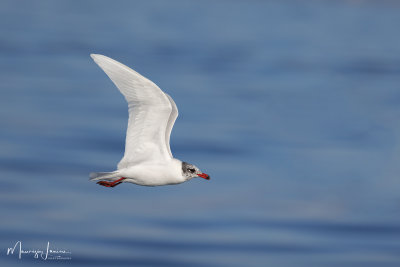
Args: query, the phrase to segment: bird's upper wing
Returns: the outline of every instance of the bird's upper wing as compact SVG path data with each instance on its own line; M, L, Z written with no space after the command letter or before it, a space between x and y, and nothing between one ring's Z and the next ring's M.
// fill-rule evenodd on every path
M164 161L172 158L169 143L170 133L177 115L177 109L175 104L172 99L167 95L154 83L128 67L112 59L102 55L90 54L94 60L113 82L124 96L128 103L129 111L129 119L126 137L125 152L124 156L118 164L118 169L125 168L133 164L150 161Z
M167 149L171 157L173 157L170 147L170 138L171 132L177 117L178 117L178 110L176 105L173 99L167 94L165 94L168 98L170 102L172 109L168 122L165 135L165 141Z

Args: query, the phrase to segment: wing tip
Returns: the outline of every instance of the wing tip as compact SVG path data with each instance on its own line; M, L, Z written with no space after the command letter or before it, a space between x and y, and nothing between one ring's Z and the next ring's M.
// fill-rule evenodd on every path
M121 63L115 60L104 55L91 53L90 55L91 57L94 61L96 63L104 70L103 66L106 64L110 64L111 63L124 66L125 68L129 68L127 67Z
M90 56L93 60L100 59L98 58L105 57L104 55L91 53Z

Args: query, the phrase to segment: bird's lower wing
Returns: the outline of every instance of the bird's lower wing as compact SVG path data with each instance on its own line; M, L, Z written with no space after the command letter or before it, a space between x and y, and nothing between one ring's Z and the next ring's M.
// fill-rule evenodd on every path
M164 92L154 83L128 67L112 59L105 56L92 54L94 60L113 82L124 96L129 105L129 119L126 140L125 152L124 156L118 165L118 169L126 167L134 163L146 161L159 161L171 158L168 140L168 149L166 144L167 127L173 108L170 101Z
M156 107L152 106L140 105L129 109L129 119L126 137L125 152L124 156L118 165L118 169L129 167L130 165L142 162L157 161L164 161L172 158L166 148L165 140L166 128L171 111L171 108L167 106L164 107L160 106Z

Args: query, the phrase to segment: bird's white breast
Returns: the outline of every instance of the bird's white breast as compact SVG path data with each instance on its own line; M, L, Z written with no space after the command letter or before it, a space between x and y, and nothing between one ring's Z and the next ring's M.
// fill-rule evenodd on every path
M150 162L142 164L132 166L119 170L119 174L127 179L123 182L129 182L141 185L152 186L183 183L186 179L182 175L182 162L176 159L172 159L163 163L155 162Z

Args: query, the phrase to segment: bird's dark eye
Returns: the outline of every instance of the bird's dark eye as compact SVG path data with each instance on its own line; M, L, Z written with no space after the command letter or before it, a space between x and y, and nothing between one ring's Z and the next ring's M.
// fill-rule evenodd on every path
M188 172L194 173L195 171L196 170L191 168L187 170L190 171Z

